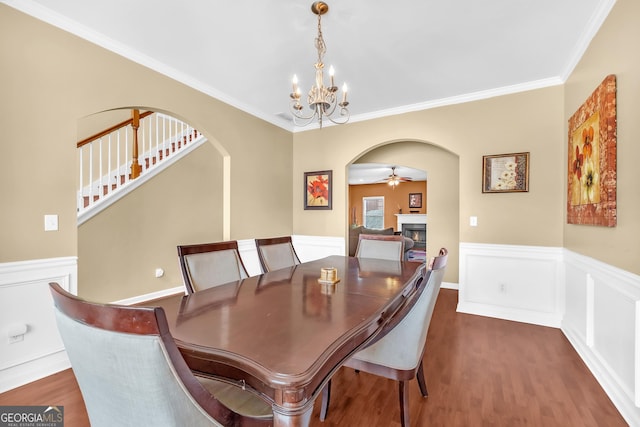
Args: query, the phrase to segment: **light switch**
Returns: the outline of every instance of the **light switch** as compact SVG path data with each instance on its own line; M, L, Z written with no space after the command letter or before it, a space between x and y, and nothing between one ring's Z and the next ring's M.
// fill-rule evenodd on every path
M470 216L470 226L475 227L478 225L477 218L477 216Z
M58 231L58 215L45 215L44 218L44 230L47 231Z

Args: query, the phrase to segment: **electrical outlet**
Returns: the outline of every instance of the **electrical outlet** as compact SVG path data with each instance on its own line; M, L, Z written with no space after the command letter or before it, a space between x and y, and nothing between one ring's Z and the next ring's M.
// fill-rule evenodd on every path
M501 293L505 293L506 291L506 284L502 283L499 286L499 290Z
M24 334L20 334L20 335L13 336L9 336L8 339L8 343L11 344L23 341L24 339Z
M470 226L473 227L477 227L478 223L478 219L477 216L470 216Z

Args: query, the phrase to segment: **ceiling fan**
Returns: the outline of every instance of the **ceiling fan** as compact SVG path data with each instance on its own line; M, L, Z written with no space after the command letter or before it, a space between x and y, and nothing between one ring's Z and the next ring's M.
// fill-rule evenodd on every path
M389 176L382 181L382 182L386 182L395 189L395 187L399 185L402 182L408 182L412 181L412 178L408 177L400 176L396 174L396 166L392 166L391 168L392 172Z

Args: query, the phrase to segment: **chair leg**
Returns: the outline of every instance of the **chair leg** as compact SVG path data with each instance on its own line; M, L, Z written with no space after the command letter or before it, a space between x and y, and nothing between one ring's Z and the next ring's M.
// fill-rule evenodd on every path
M428 394L428 393L425 380L422 360L420 363L416 374L416 378L418 382L422 396L427 398Z
M322 391L322 399L320 416L320 420L323 421L325 420L328 413L329 403L330 403L331 385L331 380L329 380L325 386Z
M399 381L399 393L400 407L401 423L401 427L409 427L410 423L409 422L409 400L408 396L409 392L408 381Z

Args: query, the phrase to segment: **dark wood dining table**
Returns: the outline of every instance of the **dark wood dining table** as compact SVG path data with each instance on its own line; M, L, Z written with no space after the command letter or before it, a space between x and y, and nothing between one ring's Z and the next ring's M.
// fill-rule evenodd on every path
M352 354L375 339L394 316L406 312L401 309L412 302L418 280L424 273L424 264L337 256L325 258L218 286L188 295L173 295L153 302L165 310L171 332L190 369L205 375L221 377L255 391L272 404L275 426L308 426L314 401L328 380ZM336 268L339 282L332 284L320 283L321 268Z

